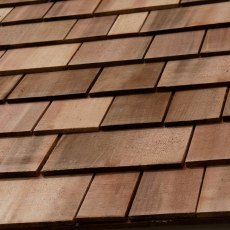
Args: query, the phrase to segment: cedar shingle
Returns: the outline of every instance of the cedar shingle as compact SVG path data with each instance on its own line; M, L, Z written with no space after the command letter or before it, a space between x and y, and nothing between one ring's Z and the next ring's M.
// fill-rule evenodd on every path
M57 133L62 132L60 133L76 132L97 130L109 106L112 101L112 97L107 97L105 98L94 98L96 99L90 98L86 99L70 100L54 101L49 108L40 121L35 129L35 132L40 134L43 133Z
M181 8L172 9L157 11L152 11L148 17L141 31L143 32L167 30L178 29L193 27L200 27L208 25L213 25L226 23L230 23L230 16L229 12L230 2L225 2L223 3L211 4Z
M75 20L64 20L66 21L48 22L34 23L28 24L5 26L0 27L0 46L11 45L23 44L30 43L37 43L60 40L64 39L68 32L71 28L75 22Z
M99 6L96 11L96 13L106 14L113 13L123 13L127 12L128 13L142 11L146 11L152 9L158 9L169 8L177 6L179 4L179 0L144 0L140 1L132 0L124 0L126 1L120 0L103 0Z
M78 16L90 16L94 11L98 4L99 4L100 0L74 0L72 1L60 1L55 3L54 5L45 16L45 18L52 18Z
M230 162L230 155L229 151L230 147L230 123L220 123L222 124L217 124L197 126L196 127L192 140L189 151L186 161L186 165L190 166L207 165L211 165Z
M57 69L66 65L79 46L81 44L68 44L62 45L46 46L26 48L8 50L0 60L0 73L7 73L12 74L10 73L27 72L32 72L39 69L46 70L50 70Z
M169 102L170 97L171 93L152 93L150 94L129 95L125 96L117 96L113 102L101 126L105 128L112 128L122 126L145 126L158 125L162 125L163 120L166 109Z
M180 165L183 163L192 129L191 127L184 127L182 128L162 128L148 129L130 130L106 132L101 132L77 134L71 134L63 136L55 148L42 171L46 174L53 174L63 172L69 172L81 170L95 171L95 169L113 170L115 168L138 168L141 166L149 166Z
M229 192L230 180L230 167L228 166L219 166L217 167L208 167L206 171L202 188L198 206L197 213L198 217L208 217L225 216L230 214L230 196Z
M20 79L21 79L22 75L14 75L10 76L4 76L0 77L0 102L2 102L10 92L15 86Z
M144 174L142 178L136 195L129 215L132 218L157 218L162 217L166 218L173 217L182 217L195 216L196 207L198 199L202 178L203 172L202 167L201 168L193 169L176 170L144 172Z
M168 62L164 71L161 77L157 87L163 89L169 89L173 88L176 89L198 87L200 88L206 86L211 86L226 85L230 80L230 73L229 68L230 56L216 56L218 57L200 58L188 60L181 60Z
M87 65L98 64L103 65L111 63L121 63L134 62L142 59L146 49L151 40L151 37L136 37L134 38L127 38L107 40L100 41L88 42L83 43L80 48L74 56L69 65Z
M6 23L13 23L25 21L30 21L41 20L45 14L49 9L52 5L54 3L45 3L43 4L39 4L20 6L16 7L4 18L3 22Z
M122 34L138 33L146 18L148 14L148 12L139 12L141 13L137 13L129 14L119 15L116 21L113 25L110 31L109 30L109 35Z
M157 35L154 39L146 55L145 54L145 59L161 59L165 58L165 59L177 57L188 57L197 56L199 52L199 49L201 45L202 39L204 35L204 31L193 31L189 32L173 33L169 34Z
M140 64L111 67L108 67L103 70L90 92L90 94L94 95L111 94L117 94L127 92L135 92L145 90L151 90L154 88L164 65L163 61L158 63Z
M26 134L32 133L31 132L35 124L41 115L48 105L50 103L46 102L35 102L37 103L32 103L12 104L8 104L0 105L0 135L2 136L11 134L17 134L21 133Z
M116 173L100 174L96 175L85 198L77 216L77 221L91 221L116 220L116 221L125 219L127 209L134 189L139 175L139 173L133 172L129 172L127 173Z
M165 121L167 125L180 125L196 123L202 123L215 121L219 121L224 100L226 91L226 88L213 88L211 89L205 89L193 90L177 92L176 93L169 108L169 110Z
M31 179L9 180L0 180L0 188L1 186L0 194L1 198L0 203L1 208L0 211L0 224L7 225L21 224L25 227L31 224L42 227L49 225L60 225L64 223L67 224L74 224L74 217L92 177L91 175L80 175L76 176L60 177Z
M76 24L72 29L66 38L67 39L84 39L97 38L101 37L106 36L110 29L112 25L116 18L116 16L106 16L104 17L95 17L91 18L83 19L78 20Z
M58 98L69 97L73 97L79 95L86 95L86 93L96 76L100 69L84 69L82 70L71 70L65 71L51 72L31 74L26 75L20 83L16 88L10 95L8 98L9 101L30 100L37 99L44 99L53 98L60 97ZM0 80L1 83L1 77Z
M217 29L212 29L208 30L208 31L205 38L204 43L202 48L201 53L211 53L226 52L230 51L230 28L221 28Z
M55 140L56 136L50 136L41 136L37 137L33 136L29 137L2 138L0 138L0 176L16 176L20 175L20 176L24 175L28 176L37 175L39 172L39 168L41 167L42 163L53 144Z

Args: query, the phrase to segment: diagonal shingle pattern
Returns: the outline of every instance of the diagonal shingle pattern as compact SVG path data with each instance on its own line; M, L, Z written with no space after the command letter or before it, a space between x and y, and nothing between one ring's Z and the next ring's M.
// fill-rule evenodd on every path
M137 227L141 224L184 223L197 223L221 221L227 223L230 212L229 175L230 111L230 1L224 0L124 0L0 0L0 7L0 229L24 229L102 229L115 226L127 227L131 225Z

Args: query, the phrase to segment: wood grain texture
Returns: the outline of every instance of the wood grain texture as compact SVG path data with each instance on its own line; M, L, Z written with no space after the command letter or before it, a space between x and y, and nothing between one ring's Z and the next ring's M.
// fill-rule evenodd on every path
M6 104L0 105L0 135L2 136L11 135L15 135L20 133L23 134L30 134L32 130L33 127L41 115L48 105L50 103L46 102L37 102L35 103L31 103L11 104L12 105Z
M173 33L169 34L157 35L154 39L146 55L145 54L145 59L165 59L177 57L187 57L198 56L200 46L204 35L204 31L191 31L189 32Z
M229 151L230 147L230 123L220 123L222 124L217 124L197 126L196 127L192 140L186 160L186 166L193 166L214 165L221 164L230 162L230 155Z
M230 178L230 167L228 166L218 166L216 167L208 167L206 171L202 188L198 206L197 213L198 217L206 217L229 216L230 212L230 198L229 194Z
M215 57L201 58L186 60L181 60L168 62L161 77L157 87L162 90L180 89L197 88L202 88L206 86L216 86L227 85L230 80L230 73L229 68L230 56L219 56Z
M116 16L107 16L103 17L97 17L82 19L78 20L76 24L72 29L68 35L66 39L82 39L99 38L107 35L112 25L116 18Z
M0 21L2 21L10 12L13 8L1 8L0 11Z
M180 218L192 216L195 216L196 207L198 199L199 193L200 188L202 180L203 170L202 168L197 168L195 169L172 170L164 171L155 171L145 172L142 178L136 195L130 211L129 216L134 219L142 218L171 218L176 217Z
M1 188L0 193L1 199L0 204L1 208L0 213L0 221L1 225L12 226L21 224L21 226L27 227L36 225L37 226L57 225L62 223L69 224L74 224L73 220L76 212L79 206L91 179L92 175L82 175L80 176L57 177L47 178L8 180L1 180L0 183Z
M221 28L217 29L212 29L208 30L208 31L205 38L204 43L202 48L201 53L206 53L206 54L210 53L229 52L230 50L230 28Z
M162 128L148 129L130 130L106 132L101 132L65 135L61 138L44 167L42 171L45 174L52 174L64 172L79 171L95 171L96 169L107 170L112 170L116 168L120 169L125 168L138 168L148 166L164 167L166 165L180 165L183 163L192 129L190 127L182 128Z
M177 92L175 94L171 104L165 121L166 125L180 125L196 123L205 123L210 122L219 121L224 100L226 91L226 88L213 88L209 89L192 90Z
M15 101L41 99L61 98L68 97L74 97L78 95L86 95L86 93L96 76L100 69L95 69L72 70L54 72L50 72L31 74L26 75L20 83L16 88L10 95L7 100L10 101ZM1 83L1 77L0 80Z
M111 67L104 68L98 79L92 88L90 92L91 95L116 94L122 93L129 92L145 91L154 89L154 88L163 68L164 64L163 62L157 62L159 63L140 64Z
M4 18L3 23L15 23L25 21L30 21L41 20L45 14L53 4L51 3L45 3L43 4L39 4L20 6L16 7Z
M92 221L117 220L115 221L122 220L125 218L128 206L132 196L132 194L138 179L139 173L135 172L130 172L126 173L119 173L97 174L95 177L85 198L77 216L77 221Z
M0 27L0 46L19 45L21 45L29 43L40 43L44 42L53 41L63 40L75 22L75 20L64 20L66 21L48 22L34 23L8 26L4 26Z
M229 23L230 21L230 16L229 12L230 2L222 2L224 3L211 4L181 8L163 10L159 11L152 11L148 17L143 27L142 28L141 32L156 31L171 30L195 27L203 27L203 26L220 24Z
M96 13L104 14L115 13L122 13L126 12L129 13L133 12L144 11L154 9L158 9L169 8L177 6L180 2L177 0L144 0L140 1L130 0L122 1L124 0L103 0L99 6L96 11Z
M150 94L129 95L125 96L117 96L113 102L101 126L104 128L110 128L122 126L143 126L158 125L162 125L163 119L170 97L171 93L152 93Z
M54 18L61 17L80 16L85 15L90 16L94 11L98 4L99 4L100 0L76 0L78 1L72 0L74 1L64 1L56 2L54 5L45 16L45 18Z
M54 101L49 108L40 121L35 129L35 133L39 134L44 133L57 133L61 132L62 133L75 132L90 131L97 130L108 108L112 101L113 97L108 97L104 98L97 98L93 99L93 98L74 100L70 100Z
M84 42L80 48L74 56L69 65L90 65L97 64L104 65L110 63L120 63L133 62L142 59L143 56L151 40L151 37L137 37L133 38L129 38L117 39L99 41L89 42Z
M61 67L65 66L71 58L74 53L78 48L80 44L78 43L76 44L68 44L62 45L46 46L38 47L24 48L8 50L0 60L0 73L3 74L9 73L32 72L39 69L48 70L54 70Z
M54 142L57 136L51 135L49 136L41 136L37 137L33 136L27 137L5 138L0 138L0 177L9 176L33 176L38 175L41 166L43 161L48 153Z
M15 86L20 79L21 79L22 75L13 75L9 76L4 76L0 77L0 102L3 102L6 97Z
M113 25L108 35L124 34L128 34L137 33L139 32L148 14L148 12L140 12L138 13L119 15L116 21Z

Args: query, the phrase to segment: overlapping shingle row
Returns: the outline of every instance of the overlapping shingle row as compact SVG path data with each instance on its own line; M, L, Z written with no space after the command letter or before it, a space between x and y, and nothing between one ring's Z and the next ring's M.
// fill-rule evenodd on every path
M211 220L227 220L230 211L229 180L230 106L229 84L230 80L230 44L229 39L230 1L180 0L70 0L56 1L16 0L1 0L0 8L0 151L0 228L34 227L43 229L52 226L62 229L74 229L88 227L103 229L109 222L110 227L118 223L125 226L132 224L187 221L200 222Z

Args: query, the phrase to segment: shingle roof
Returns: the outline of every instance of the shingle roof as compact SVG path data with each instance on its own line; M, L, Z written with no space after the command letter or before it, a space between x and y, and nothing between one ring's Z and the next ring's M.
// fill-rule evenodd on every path
M0 185L0 229L28 228L43 229L94 229L174 223L188 223L229 221L230 209L230 143L230 95L229 91L230 71L230 1L199 0L0 0Z

